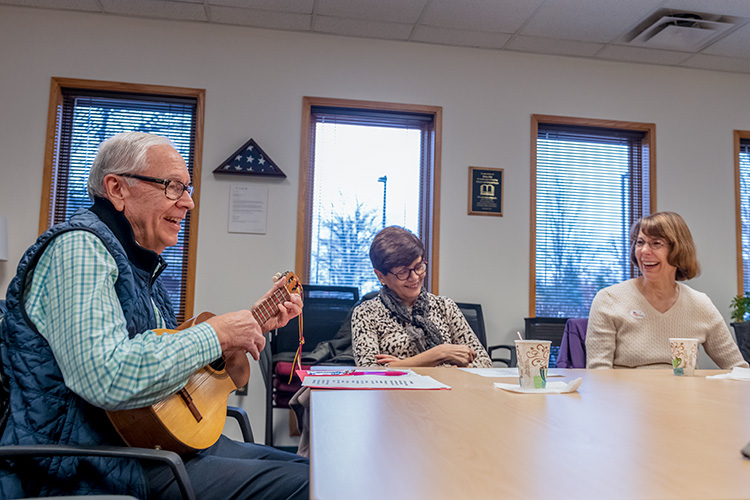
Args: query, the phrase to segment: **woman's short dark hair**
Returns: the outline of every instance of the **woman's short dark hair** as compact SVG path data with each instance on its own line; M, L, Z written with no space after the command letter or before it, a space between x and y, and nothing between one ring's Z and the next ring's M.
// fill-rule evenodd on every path
M630 252L631 262L638 268L638 264L635 255L636 244L639 231L650 237L663 239L669 244L668 263L677 268L676 275L676 281L682 281L692 279L700 274L700 268L697 258L697 254L691 233L684 219L678 213L666 211L656 213L640 219L633 224L630 231Z
M425 249L420 239L407 229L396 226L389 226L378 232L371 244L369 254L373 267L379 271L385 274L397 267L404 266L409 266L416 259L425 256Z

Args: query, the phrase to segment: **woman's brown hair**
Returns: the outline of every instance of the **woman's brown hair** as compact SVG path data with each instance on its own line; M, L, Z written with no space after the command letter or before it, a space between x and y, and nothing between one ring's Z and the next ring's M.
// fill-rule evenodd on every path
M396 267L403 266L409 266L415 260L420 257L424 258L425 252L424 246L417 236L406 229L398 226L389 226L378 232L371 244L369 254L373 267L382 273L386 274Z
M630 231L630 257L633 264L638 268L638 263L635 256L636 243L640 232L652 238L661 238L669 244L668 263L677 268L676 275L676 281L682 281L692 279L700 274L700 268L697 258L697 254L691 233L684 219L675 212L658 212L640 219L633 224Z

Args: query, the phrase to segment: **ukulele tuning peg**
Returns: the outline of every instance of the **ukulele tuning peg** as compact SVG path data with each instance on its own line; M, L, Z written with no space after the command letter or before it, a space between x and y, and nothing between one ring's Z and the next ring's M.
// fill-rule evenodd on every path
M282 278L288 274L288 271L283 272L285 273L276 273L272 278L274 283L278 281Z

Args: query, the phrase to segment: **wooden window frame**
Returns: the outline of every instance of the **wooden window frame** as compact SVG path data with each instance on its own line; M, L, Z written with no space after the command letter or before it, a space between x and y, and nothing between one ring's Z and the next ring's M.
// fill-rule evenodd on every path
M191 229L187 240L189 245L185 289L184 315L186 319L193 316L195 291L195 271L197 256L197 247L200 195L205 97L205 89L201 89L167 86L52 77L51 80L44 160L43 183L39 223L39 235L50 227L52 218L51 200L53 173L57 165L57 157L59 138L59 121L62 115L63 101L62 90L67 88L91 90L155 94L169 96L191 97L196 99L195 136L192 183L195 188L193 196L194 207L191 211Z
M734 150L735 178L735 208L736 230L737 268L737 276L738 290L737 295L743 296L745 292L744 287L744 272L743 274L744 264L742 254L742 225L741 214L742 206L740 182L740 148L742 139L750 139L750 131L734 130L733 136Z
M304 96L301 126L300 166L299 183L295 268L300 278L304 281L309 277L307 250L309 239L307 220L312 211L312 195L310 191L310 176L309 167L312 159L310 137L311 108L316 106L364 109L431 114L434 119L434 151L431 193L432 199L430 255L430 288L432 293L438 294L440 217L440 188L442 120L442 107L434 106L358 100Z
M529 284L529 317L535 317L536 313L536 182L537 160L537 144L539 123L545 123L631 130L644 132L643 147L648 149L649 157L649 192L650 196L649 207L651 213L656 212L656 150L655 137L656 127L654 123L646 123L548 115L531 114L531 183L530 188L531 192L530 211L531 216L530 225L530 256L529 267L530 271Z

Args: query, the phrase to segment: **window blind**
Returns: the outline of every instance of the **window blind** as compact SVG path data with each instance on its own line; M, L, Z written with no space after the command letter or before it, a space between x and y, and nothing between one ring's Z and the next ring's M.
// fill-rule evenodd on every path
M650 196L649 191L648 152L643 143L644 132L619 129L540 123L538 127L536 169L536 210L535 259L536 315L543 317L587 317L591 301L599 289L632 277L635 271L629 260L629 227L648 210Z
M740 209L741 215L741 240L743 291L750 291L750 139L740 139L739 152Z
M432 170L434 143L434 117L426 114L365 109L312 106L310 125L310 162L308 174L308 192L312 194L307 201L307 247L309 282L318 284L359 286L361 296L379 286L369 259L369 246L375 234L385 226L396 225L406 227L419 236L428 249L431 238Z
M120 132L135 131L151 133L168 137L185 160L192 178L194 160L196 107L197 99L190 97L178 97L137 93L101 91L84 89L62 88L62 108L57 121L58 131L52 173L52 188L50 192L50 225L67 220L79 208L92 206L86 187L89 170L102 141ZM162 280L168 291L179 320L183 320L185 308L190 225L189 211L176 245L167 249L161 254L169 265L162 275Z

